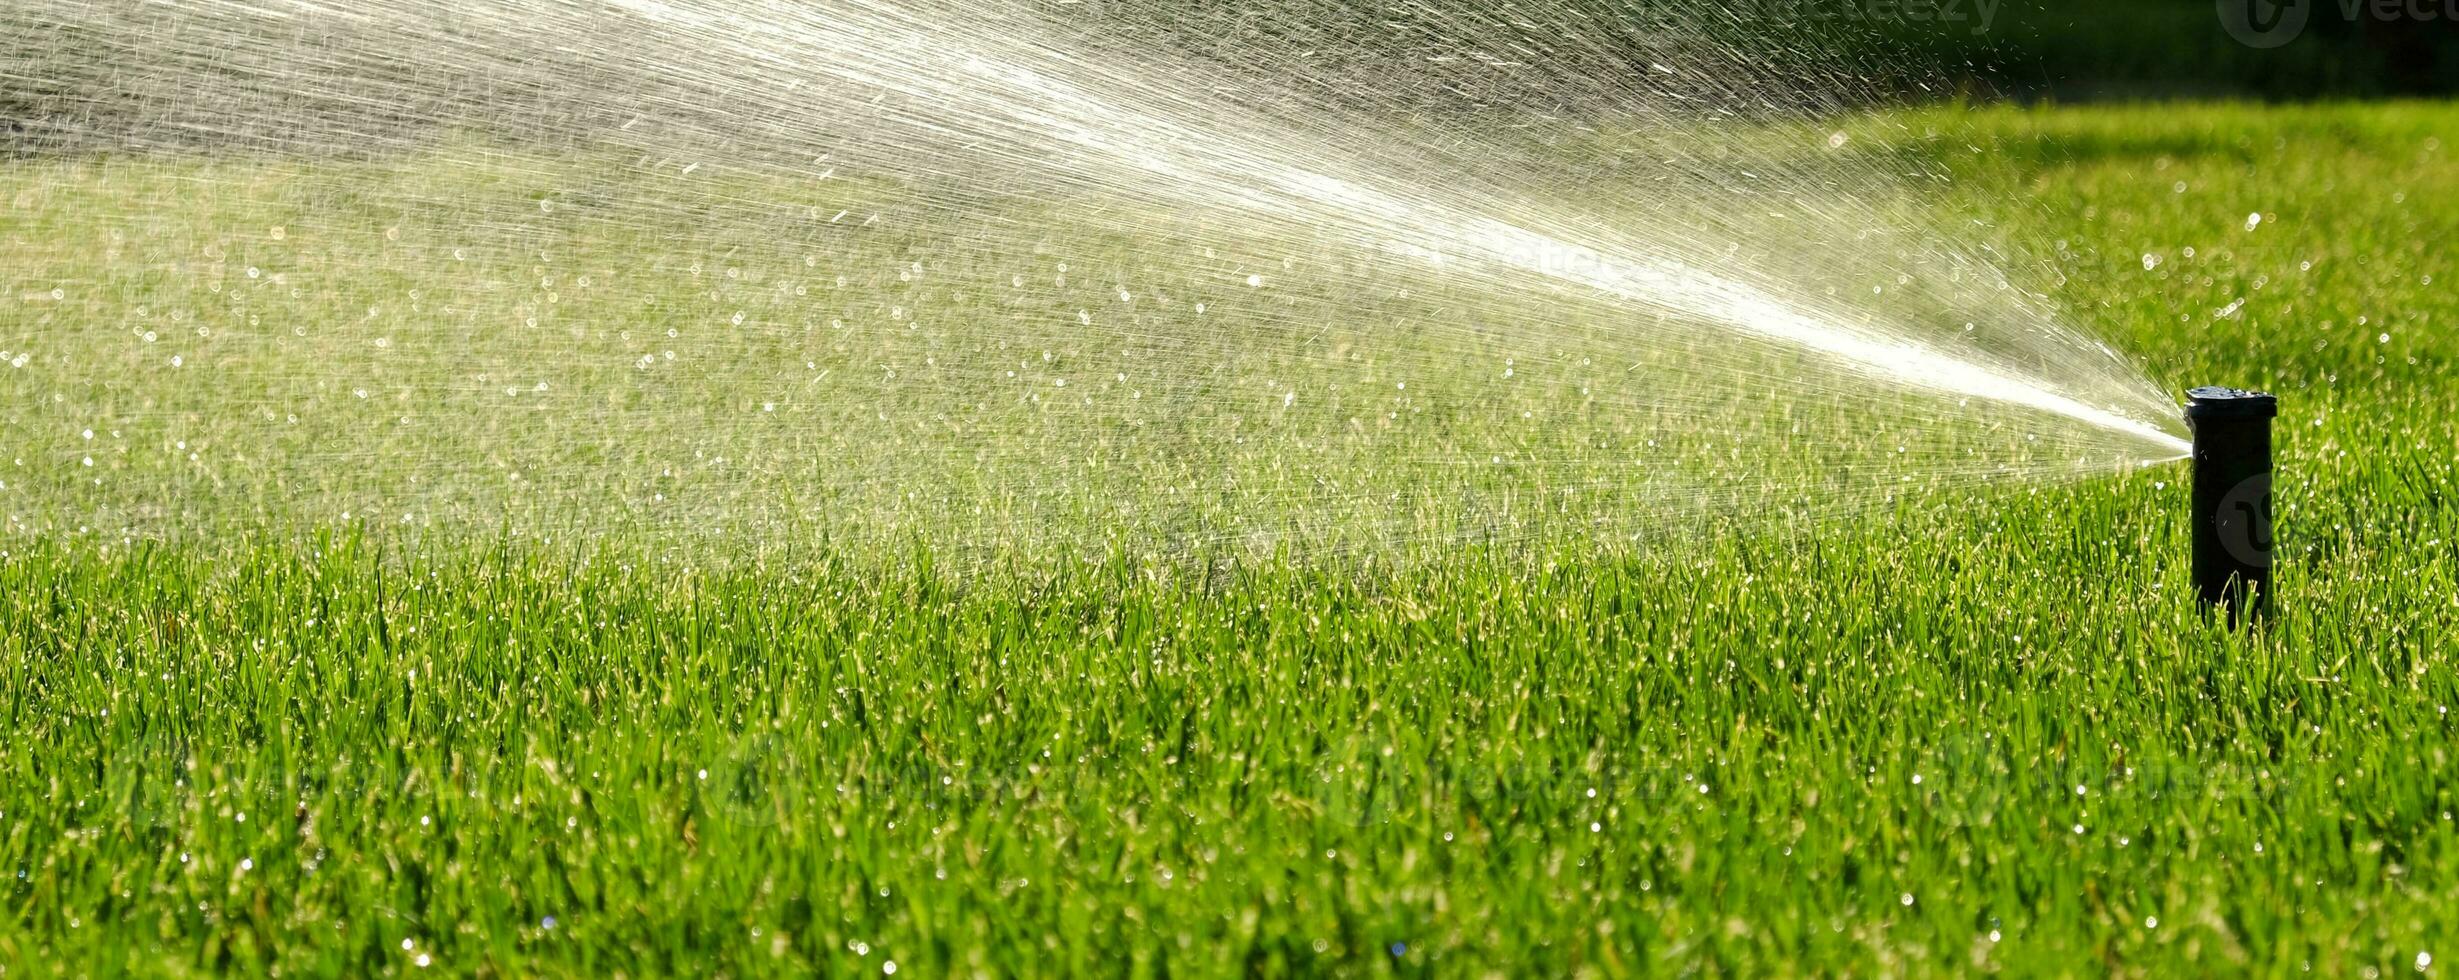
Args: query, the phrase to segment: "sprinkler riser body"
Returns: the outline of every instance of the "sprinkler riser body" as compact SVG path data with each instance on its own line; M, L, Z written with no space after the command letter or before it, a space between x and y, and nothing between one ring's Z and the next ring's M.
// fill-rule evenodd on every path
M2263 616L2269 599L2272 560L2271 427L2277 412L2276 398L2268 394L2225 388L2197 388L2190 392L2185 414L2193 435L2192 461L2193 575L2199 599L2207 608L2224 610L2232 624Z

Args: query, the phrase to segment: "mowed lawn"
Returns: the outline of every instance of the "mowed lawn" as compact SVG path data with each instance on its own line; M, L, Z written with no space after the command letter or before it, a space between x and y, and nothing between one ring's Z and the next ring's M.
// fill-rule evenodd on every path
M1941 162L1959 178L1935 204L2054 260L2063 281L2035 284L2169 388L2227 382L2281 394L2277 617L2241 634L2198 617L2187 584L2184 468L1885 508L1803 531L1736 522L1691 544L1636 554L1552 539L1421 564L1245 562L1201 575L1154 576L1128 562L967 573L824 546L677 550L624 539L487 537L421 548L350 525L259 538L130 542L25 528L0 538L0 957L8 975L141 973L706 975L1855 973L2406 974L2459 962L2459 675L2457 269L2459 108L2396 105L1922 111L1887 150ZM12 344L33 329L0 313Z

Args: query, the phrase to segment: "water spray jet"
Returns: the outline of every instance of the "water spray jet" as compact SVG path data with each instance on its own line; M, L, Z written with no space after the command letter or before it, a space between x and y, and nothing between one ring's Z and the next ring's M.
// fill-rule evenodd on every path
M2198 596L2206 609L2224 609L2231 624L2261 616L2268 599L2271 558L2271 423L2277 412L2277 397L2267 393L2215 386L2189 390L2184 414L2193 435L2192 509L2194 517L2193 570Z
M1806 40L1709 3L1434 5L1355 19L1320 1L1180 18L984 0L465 0L461 3L21 0L2 21L64 25L0 54L0 75L40 80L47 113L7 140L13 180L68 223L86 200L117 200L131 239L49 236L0 244L13 281L76 283L43 301L86 305L43 338L45 366L0 372L0 402L39 413L0 420L11 455L69 461L5 485L10 524L203 535L227 522L381 515L417 527L548 527L733 542L803 530L989 557L1129 548L1167 558L1204 546L1441 556L1455 543L1684 535L1711 515L1850 513L1909 494L2077 480L2188 455L2172 397L2022 284L2055 270L1981 241L1927 203L1931 174L1847 144L1923 137L1861 107L1881 95L1857 69L1802 75ZM175 344L141 356L124 326L164 308L229 310ZM197 248L261 236L262 257ZM243 310L226 287L241 266L256 289ZM644 301L656 305L662 339L634 329ZM1862 430L1862 439L1803 439L1824 426ZM78 160L140 150L105 173Z

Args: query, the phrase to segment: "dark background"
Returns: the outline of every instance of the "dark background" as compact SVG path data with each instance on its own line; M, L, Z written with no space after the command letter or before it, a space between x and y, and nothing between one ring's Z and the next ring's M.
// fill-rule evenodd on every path
M1778 48L1768 68L1813 79L1843 71L1854 84L1838 86L1845 101L1859 97L2070 102L2220 99L2287 101L2459 95L2459 0L1724 0L1725 6L1705 8L1696 0L1530 0L1537 10L1583 9L1596 21L1622 21L1634 66L1649 59L1650 18L1696 18L1719 9L1728 29L1796 35L1800 44ZM121 15L72 23L0 3L0 156L128 142L138 136L157 144L185 139L234 142L240 135L194 136L149 114L155 106L194 103L193 95L177 89L201 77L113 47L104 22L143 33L146 4L98 4ZM1413 4L1393 0L1065 0L1094 25L1108 18L1171 23L1196 38L1243 32L1285 30L1292 22L1313 29L1373 32L1412 15ZM2221 9L2302 3L2308 23L2296 39L2274 48L2253 48L2230 35ZM442 86L411 64L394 101L401 129L413 129L441 110L418 101L424 95L469 101L487 85L486 73L469 69ZM1485 4L1490 16L1507 16L1511 0L1429 0L1428 7ZM486 104L522 108L538 99L513 92ZM306 106L295 104L268 119L297 120ZM1369 79L1365 88L1387 102L1397 94ZM297 147L302 134L280 133L270 138ZM368 143L368 132L354 128L346 142ZM387 81L358 77L361 87Z
M2285 101L2459 94L2459 3L2452 0L2395 0L2400 13L2384 18L2373 0L2306 0L2307 26L2294 41L2262 51L2236 41L2222 25L2220 2L2270 4L2274 0L2002 0L1987 30L1976 35L1979 0L1835 0L1836 9L1864 23L1872 43L1895 49L1909 68L1965 87L1967 96L2069 101L2223 98Z

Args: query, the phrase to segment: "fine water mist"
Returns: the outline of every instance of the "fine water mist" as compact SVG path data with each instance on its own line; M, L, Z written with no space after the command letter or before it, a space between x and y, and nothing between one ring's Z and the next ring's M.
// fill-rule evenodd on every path
M1723 520L1811 519L1914 496L2085 478L2183 454L2169 400L2041 294L2052 275L1985 228L1935 207L1941 174L1904 152L1893 117L1860 111L1905 82L1806 25L1754 21L1706 3L1439 5L1366 10L1300 0L1224 9L1090 4L713 0L474 0L438 8L402 0L40 0L0 15L0 73L17 91L0 104L0 515L10 532L141 536L362 522L427 530L926 545L947 554L1407 553L1556 536L1620 542Z

